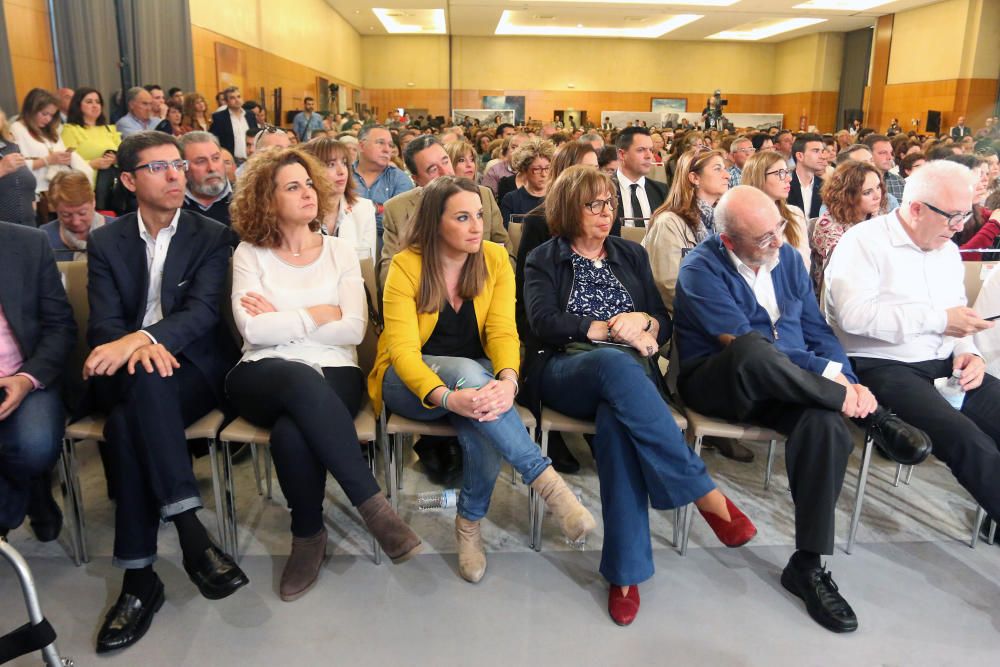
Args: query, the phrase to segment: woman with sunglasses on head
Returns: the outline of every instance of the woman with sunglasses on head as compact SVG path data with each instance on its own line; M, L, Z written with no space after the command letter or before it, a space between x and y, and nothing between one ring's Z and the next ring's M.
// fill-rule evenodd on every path
M446 419L457 432L463 455L463 482L455 522L459 575L476 584L485 574L487 563L480 532L480 521L487 513L502 461L507 461L550 507L567 539L577 541L596 526L594 520L531 439L513 404L519 389L520 343L514 321L514 276L505 247L483 240L483 205L478 186L469 180L443 175L425 186L405 247L392 258L384 289L385 330L380 337L375 365L367 384L377 414L384 408L409 419L428 421Z
M600 571L609 584L608 612L616 624L627 625L634 620L640 605L638 585L654 574L648 516L649 506L662 511L694 503L724 545L735 547L746 543L757 533L754 525L714 485L701 459L687 446L660 391L662 377L649 359L671 336L671 320L656 288L645 251L637 244L609 234L615 218L615 187L610 177L592 168L577 166L566 169L552 185L546 199L546 218L555 237L538 247L527 259L525 293L531 336L527 341L523 394L536 409L542 404L572 417L596 421L593 451L598 470L605 533Z
M774 200L783 221L782 229L784 241L797 249L805 264L806 270L810 270L811 258L811 251L808 238L808 225L802 209L786 202L790 191L792 172L788 169L785 159L774 150L752 155L744 165L742 176L742 184L754 187L762 191Z
M887 197L886 187L881 171L870 163L850 160L838 166L833 175L824 181L820 194L827 209L821 214L811 232L809 241L811 250L811 274L818 298L823 292L823 275L832 253L844 233L852 226L879 214L885 204Z

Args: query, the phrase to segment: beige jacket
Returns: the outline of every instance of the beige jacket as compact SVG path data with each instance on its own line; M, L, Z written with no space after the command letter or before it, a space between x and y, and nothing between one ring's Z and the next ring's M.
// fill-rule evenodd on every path
M403 243L422 198L422 187L415 187L388 200L384 206L382 248L377 267L380 288L385 285L386 276L393 257L404 248ZM507 231L503 225L501 212L490 189L484 186L478 186L483 203L484 219L484 239L503 245L506 249L513 265L515 252Z
M685 250L693 248L697 245L695 235L684 220L672 212L665 212L653 218L642 243L648 253L655 284L669 312L673 316L673 304L677 279L680 265Z

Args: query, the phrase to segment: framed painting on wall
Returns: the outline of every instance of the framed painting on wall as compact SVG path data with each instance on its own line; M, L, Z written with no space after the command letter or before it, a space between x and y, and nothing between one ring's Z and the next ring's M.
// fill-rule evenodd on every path
M222 90L230 86L234 86L244 89L246 82L246 58L243 50L221 42L215 42L216 62L217 90Z
M654 98L651 98L651 112L660 113L682 113L686 112L687 98Z

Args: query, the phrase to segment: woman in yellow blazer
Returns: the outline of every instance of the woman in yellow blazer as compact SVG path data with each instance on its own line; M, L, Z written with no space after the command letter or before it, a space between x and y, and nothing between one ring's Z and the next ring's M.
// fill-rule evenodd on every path
M478 524L486 513L502 460L508 461L550 506L564 534L575 542L596 526L592 515L583 507L530 438L513 405L518 388L519 342L514 319L515 280L505 247L483 240L483 209L478 188L472 181L445 175L426 187L404 250L393 257L384 288L385 329L380 338L376 363L369 379L369 390L377 413L385 408L404 417L425 421L447 418L456 430L463 453L463 484L457 506L456 527L460 575L470 582L478 582L486 572L486 559Z

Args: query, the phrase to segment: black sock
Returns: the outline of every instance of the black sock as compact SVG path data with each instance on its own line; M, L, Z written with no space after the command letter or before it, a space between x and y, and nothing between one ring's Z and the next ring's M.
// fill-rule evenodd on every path
M145 567L137 569L126 569L124 574L122 592L134 595L144 602L148 602L154 590L156 580L156 576L151 565Z
M804 570L817 568L821 567L820 554L813 552L802 550L798 550L791 557L790 562L795 568Z
M173 522L177 530L184 559L190 562L195 562L211 545L211 541L203 525L196 516L196 509L191 509L173 517Z

